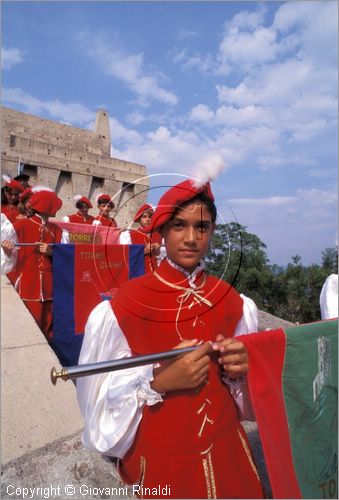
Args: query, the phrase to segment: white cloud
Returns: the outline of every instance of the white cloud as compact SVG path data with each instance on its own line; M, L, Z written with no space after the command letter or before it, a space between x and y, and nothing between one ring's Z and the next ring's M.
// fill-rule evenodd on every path
M338 2L315 2L286 2L279 8L274 18L273 27L279 31L284 35L294 29L298 29L299 34L302 43L299 56L303 58L310 57L315 61L319 61L320 65L329 64L337 65L338 29Z
M182 69L191 71L196 70L204 74L209 74L215 72L215 63L212 56L209 54L189 53L186 48L179 50L173 50L170 55L172 58L173 62L180 64Z
M125 83L128 88L138 96L140 103L145 104L151 101L158 101L170 105L176 105L178 101L177 96L172 92L163 88L160 82L162 75L157 75L154 70L148 68L144 61L144 57L143 53L129 54L124 50L119 48L114 41L107 42L99 36L89 36L84 33L78 37L90 57L103 68L106 73L119 80ZM91 38L91 45L87 42Z
M26 93L22 90L18 88L4 88L2 91L2 99L3 103L16 104L23 106L26 112L38 115L42 113L47 113L53 118L69 123L87 124L91 121L95 120L96 113L91 111L81 103L75 102L64 103L57 99L49 101L42 101Z
M133 125L138 125L146 120L145 116L139 112L135 111L136 112L129 113L126 117L127 122L132 124Z
M17 65L23 62L23 55L21 51L19 49L15 48L8 48L2 47L1 50L1 69L8 70Z
M262 3L256 11L251 12L247 11L241 11L234 15L231 21L227 21L225 24L226 30L230 30L245 29L253 30L262 25L264 22L267 10L266 5L265 7Z
M192 121L203 122L203 123L208 122L214 121L215 115L213 111L207 106L203 104L199 104L191 109L188 119Z
M245 32L241 33L237 28L231 28L227 33L219 47L219 58L221 64L224 60L240 66L243 64L255 64L275 60L278 45L276 42L276 32L269 28L259 27L253 32Z
M119 141L127 142L131 144L138 144L142 143L142 138L141 134L134 130L129 129L125 127L114 117L110 117L109 119L111 135L111 139L112 145Z

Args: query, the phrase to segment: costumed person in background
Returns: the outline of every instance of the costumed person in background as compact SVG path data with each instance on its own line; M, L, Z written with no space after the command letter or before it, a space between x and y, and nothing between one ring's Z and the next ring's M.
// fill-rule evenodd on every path
M2 188L1 211L13 224L20 213L18 207L19 200L19 196L25 189L21 183L15 180L11 180L9 176L3 175L2 177L5 182L4 188Z
M161 237L158 232L150 233L146 233L143 229L151 225L151 219L154 212L153 207L148 204L143 204L138 210L133 218L133 222L138 223L139 227L135 230L131 229L121 232L119 240L120 244L144 244L144 252L145 272L153 272L157 266L157 257L160 252Z
M33 193L31 188L27 188L20 194L19 199L18 209L20 213L17 217L17 221L19 219L30 217L33 215L33 212L30 205L30 199Z
M327 278L322 288L320 295L320 299L321 319L323 320L337 318L338 316L338 274L330 274Z
M31 177L27 174L22 173L18 175L13 179L21 183L25 189L29 188L31 187L29 183L30 178Z
M34 213L30 206L30 199L33 194L31 188L27 188L22 192L20 193L18 206L17 206L19 213L13 223L21 219L24 219L31 216L35 214ZM7 273L7 277L14 287L18 276L15 267L13 270Z
M209 181L201 185L187 180L168 190L161 198L151 221L151 229L159 231L164 239L167 256L155 271L124 283L110 301L103 301L91 313L87 322L79 362L81 364L164 351L180 347L197 346L197 349L173 361L81 378L77 382L78 402L84 418L83 446L119 458L118 469L122 479L126 484L140 485L133 488L133 493L146 498L152 497L151 489L158 485L157 497L180 498L263 498L262 486L252 457L247 438L239 419L253 420L251 405L247 397L246 375L249 363L246 347L235 336L257 330L257 316L250 318L253 311L230 284L206 274L203 262L215 227L216 209ZM231 393L237 400L238 410Z
M18 277L16 287L20 296L48 341L51 342L53 336L52 325L52 307L53 295L52 272L52 244L61 242L62 231L57 225L49 221L49 217L55 217L56 213L62 206L62 200L58 198L55 192L44 186L37 186L32 189L33 193L30 200L31 209L35 212L31 217L17 220L14 225L18 243L31 243L31 245L19 247L16 271Z
M5 275L11 272L14 267L15 267L17 259L17 248L13 246L17 243L17 236L12 223L8 219L5 214L1 213L1 275Z
M110 196L106 194L99 194L96 200L99 211L99 215L95 217L95 220L93 221L93 225L100 225L112 227L117 227L117 223L116 223L115 219L110 216L110 212L114 209L115 205Z
M69 216L64 216L62 220L65 222L70 223L87 224L92 225L95 219L92 215L88 215L89 209L93 208L93 206L88 198L84 196L80 195L74 195L75 206L78 210L75 214L67 215Z

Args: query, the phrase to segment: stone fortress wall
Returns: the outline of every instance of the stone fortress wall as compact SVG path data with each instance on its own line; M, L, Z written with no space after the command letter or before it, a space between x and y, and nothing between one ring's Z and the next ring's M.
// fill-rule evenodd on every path
M124 227L129 225L138 207L146 202L149 183L146 166L110 157L111 138L108 112L98 109L96 117L95 130L91 131L44 119L8 108L1 107L1 165L2 173L15 177L18 173L19 160L23 165L21 172L31 176L31 184L45 185L55 190L63 201L63 206L57 215L58 219L76 211L73 198L74 194L80 194L89 198L94 206L90 214L97 215L95 199L99 193L106 193L111 195L115 204L115 208L111 215L115 217L119 226Z

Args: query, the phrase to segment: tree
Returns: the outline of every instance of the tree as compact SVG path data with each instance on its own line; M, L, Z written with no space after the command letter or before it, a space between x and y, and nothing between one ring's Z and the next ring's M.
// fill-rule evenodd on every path
M322 266L328 273L329 274L335 273L336 275L338 272L338 248L336 247L334 248L326 248L322 253Z
M269 295L269 290L272 286L273 276L268 264L269 261L266 254L266 245L261 241L259 237L246 231L246 227L233 222L228 224L218 224L212 238L210 250L206 258L207 269L209 273L224 279L236 287L238 291L253 299L259 308L264 308L267 303Z
M297 255L293 256L286 268L269 263L266 253L266 246L257 236L246 231L246 227L236 223L218 224L212 238L210 250L206 258L207 269L209 273L224 279L233 285L238 291L253 299L259 308L284 319L296 323L306 323L320 320L320 310L319 299L322 286L329 274L338 272L338 253L337 248L326 248L322 253L322 266L314 264L307 267L303 265L301 256Z

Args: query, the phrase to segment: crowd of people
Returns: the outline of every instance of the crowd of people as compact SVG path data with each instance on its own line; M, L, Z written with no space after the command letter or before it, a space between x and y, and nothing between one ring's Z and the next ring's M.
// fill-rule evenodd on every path
M56 218L57 212L62 208L62 201L53 190L45 186L29 186L30 177L25 174L21 174L13 179L3 175L4 183L1 192L1 273L6 274L48 341L51 342L53 335L52 321L53 315L53 295L52 262L53 243L69 243L69 234L67 230L62 230L57 223L50 221L51 217ZM143 228L149 225L153 210L152 206L148 204L140 207L134 217L133 221L138 228L120 231L119 244L143 244L145 257L145 272L151 272L158 264L161 240L159 234L154 234L152 238L147 232L143 232ZM75 212L62 218L63 223L80 224L113 228L117 228L117 221L110 215L115 206L110 194L101 193L96 199L98 214L94 216L89 214L89 210L93 208L91 201L85 196L79 195L74 196Z

